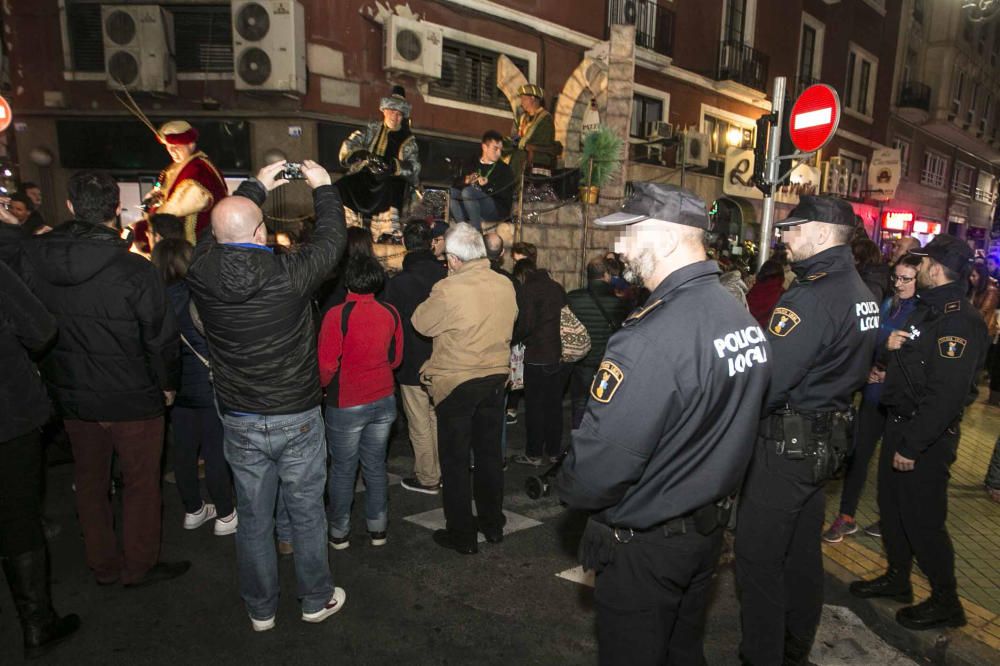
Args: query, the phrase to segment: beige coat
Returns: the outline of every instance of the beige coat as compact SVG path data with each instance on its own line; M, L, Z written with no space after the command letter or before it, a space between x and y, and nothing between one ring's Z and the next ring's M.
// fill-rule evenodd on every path
M411 319L416 331L433 339L432 356L421 368L421 377L435 404L439 404L459 385L473 379L509 372L510 346L517 309L513 285L508 278L492 270L486 258L464 263L457 271L435 284L428 299L418 306Z

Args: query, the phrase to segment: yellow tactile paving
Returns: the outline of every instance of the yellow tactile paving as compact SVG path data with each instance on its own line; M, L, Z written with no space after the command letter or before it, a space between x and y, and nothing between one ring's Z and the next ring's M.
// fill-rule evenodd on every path
M997 436L1000 432L1000 408L985 405L986 388L982 386L980 400L968 409L962 425L962 438L957 459L952 468L952 477L949 492L949 510L948 529L955 545L956 559L956 573L968 623L961 631L996 650L1000 650L1000 504L990 501L983 489L983 482ZM829 568L841 577L846 569L854 578L868 578L883 572L886 565L880 540L864 535L860 532L838 544L823 544L823 555L834 565ZM863 527L877 520L876 491L876 456L871 467L856 518L859 526ZM841 483L830 483L827 492L827 516L830 521L835 516L839 504ZM913 581L915 596L919 600L929 595L929 585L915 566Z

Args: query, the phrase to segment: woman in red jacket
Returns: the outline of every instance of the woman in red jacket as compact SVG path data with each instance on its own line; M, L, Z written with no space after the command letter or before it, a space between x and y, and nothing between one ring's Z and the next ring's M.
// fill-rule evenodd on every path
M374 294L382 290L385 274L377 258L357 254L350 258L346 267L345 280L348 292L346 301L330 310L324 318L318 344L318 358L321 384L326 387L325 412L327 443L331 461L328 477L329 514L329 543L336 551L349 547L350 517L359 462L365 483L367 529L373 546L385 545L386 539L387 515L387 475L385 463L390 429L396 417L393 370L402 361L403 345L401 320L394 307L376 300Z

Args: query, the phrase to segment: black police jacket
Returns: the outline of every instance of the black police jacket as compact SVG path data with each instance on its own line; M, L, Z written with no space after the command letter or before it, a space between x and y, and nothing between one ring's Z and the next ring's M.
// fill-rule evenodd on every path
M347 241L343 208L338 191L332 186L319 186L313 192L317 226L310 240L289 254L276 255L261 247L217 243L206 233L199 241L187 279L205 330L210 351L215 391L222 409L238 412L274 415L300 413L321 403L316 341L311 302L313 293L339 262ZM262 206L267 193L262 185L249 179L235 192Z
M719 283L719 268L712 260L691 264L671 274L653 291L645 307L633 313L612 337L591 387L587 410L580 428L574 431L571 449L563 463L556 482L560 496L570 507L605 511L604 519L611 525L643 529L686 514L735 491L750 460L762 401L769 377L770 353L765 335L747 311Z
M880 308L855 268L850 247L841 245L821 252L808 259L792 264L798 279L780 298L770 317L767 334L773 354L772 379L766 401L765 414L786 407L809 412L843 411L851 405L853 392L864 384L870 369L879 323Z
M973 402L978 392L976 379L985 362L989 341L986 325L979 313L966 298L963 281L951 283L917 293L917 306L903 327L911 336L898 351L890 352L885 384L881 401L892 413L909 419L902 425L902 442L896 450L908 459L915 459L937 441L948 427L961 417L964 407Z

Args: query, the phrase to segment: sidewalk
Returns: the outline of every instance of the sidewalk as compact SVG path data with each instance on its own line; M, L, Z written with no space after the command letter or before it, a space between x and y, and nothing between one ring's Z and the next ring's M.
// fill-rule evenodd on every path
M984 401L989 391L980 386L980 399L968 409L962 423L962 437L950 484L948 528L955 547L958 588L969 622L957 632L994 650L1000 651L1000 504L991 501L983 489L984 478L1000 427L1000 408L986 405ZM847 581L883 574L886 565L881 540L867 536L861 530L837 544L822 544L828 571ZM856 519L861 529L879 519L876 500L877 454L873 458ZM827 525L835 516L839 505L841 482L834 482L827 486ZM915 601L921 601L929 595L928 583L914 566Z

